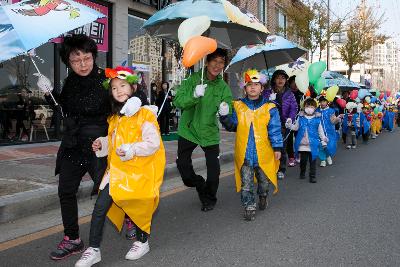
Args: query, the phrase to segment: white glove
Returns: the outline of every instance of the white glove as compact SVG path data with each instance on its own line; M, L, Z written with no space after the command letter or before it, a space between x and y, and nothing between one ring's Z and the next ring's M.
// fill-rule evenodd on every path
M271 93L269 97L269 101L275 101L276 99L276 93Z
M40 91L44 93L48 93L53 91L53 87L50 80L45 76L39 73L34 73L33 75L38 77L37 85Z
M197 85L194 92L194 97L197 98L204 96L205 92L206 87L207 89L207 84L202 84L204 85Z
M222 102L219 107L219 111L218 112L220 116L225 116L229 114L229 106L226 102Z
M125 152L125 156L120 156L121 161L127 161L132 159L135 154L135 153L134 149L133 144L123 144L118 148L121 150L124 152Z
M289 117L285 123L285 127L289 129L293 128L292 127L292 119L290 118Z
M120 113L130 117L136 114L140 108L142 103L140 99L137 97L132 97L130 98L129 98L122 108L120 112Z

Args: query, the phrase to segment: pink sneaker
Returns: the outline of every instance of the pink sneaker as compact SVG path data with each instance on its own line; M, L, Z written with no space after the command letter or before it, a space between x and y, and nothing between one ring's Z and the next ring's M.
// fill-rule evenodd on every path
M293 158L289 158L288 166L291 167L295 167L296 165L296 160Z

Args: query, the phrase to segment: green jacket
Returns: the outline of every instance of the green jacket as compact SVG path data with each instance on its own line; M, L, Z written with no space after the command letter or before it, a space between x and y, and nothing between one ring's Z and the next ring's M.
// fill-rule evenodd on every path
M230 113L232 110L232 94L230 88L220 75L213 81L206 80L206 75L204 75L204 84L208 84L204 96L199 98L194 98L194 93L195 87L201 83L201 71L194 73L181 83L177 90L177 93L173 102L176 107L182 110L182 114L179 122L178 135L188 140L201 146L207 146L219 144L220 139L217 115L220 103L225 102L230 106Z

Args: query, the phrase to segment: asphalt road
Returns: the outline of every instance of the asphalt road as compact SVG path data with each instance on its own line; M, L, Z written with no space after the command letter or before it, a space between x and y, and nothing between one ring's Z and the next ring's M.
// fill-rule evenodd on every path
M400 171L400 129L392 133L384 133L375 140L371 140L369 145L359 145L357 149L348 151L340 148L333 166L322 169L318 167L316 184L311 184L306 180L298 180L299 171L297 167L290 169L286 179L280 183L280 193L272 198L269 208L262 212L258 212L255 221L247 222L242 219L242 208L240 204L240 195L234 192L234 179L232 175L221 179L218 204L214 212L202 213L194 190L187 190L169 196L162 199L154 220L150 244L151 252L134 263L123 259L131 244L108 223L101 248L103 261L98 266L270 266L400 266ZM48 254L62 238L61 232L0 252L0 266L73 266L79 255L73 256L64 261L54 262L48 258ZM88 241L89 223L81 225L81 235L84 241Z

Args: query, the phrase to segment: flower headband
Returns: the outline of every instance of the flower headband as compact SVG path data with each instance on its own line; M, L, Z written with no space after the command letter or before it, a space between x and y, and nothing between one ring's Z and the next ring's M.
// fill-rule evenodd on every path
M252 82L256 83L260 83L264 86L267 82L267 76L255 69L248 69L247 71L243 73L243 76L241 81L240 82L239 86L242 88L244 88L247 84Z
M103 86L106 90L110 88L110 83L112 79L116 78L120 79L125 80L130 84L134 84L138 83L139 79L139 78L130 68L121 66L117 66L117 67L113 69L111 68L106 68L105 71L105 75L107 79L103 82Z

